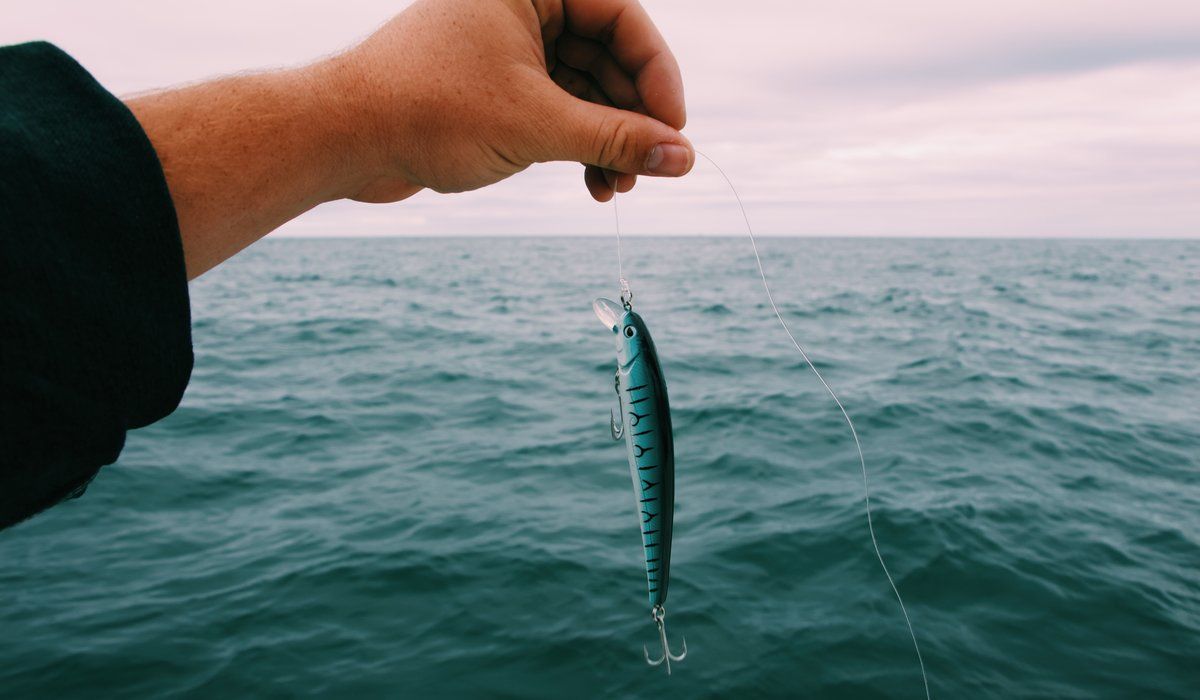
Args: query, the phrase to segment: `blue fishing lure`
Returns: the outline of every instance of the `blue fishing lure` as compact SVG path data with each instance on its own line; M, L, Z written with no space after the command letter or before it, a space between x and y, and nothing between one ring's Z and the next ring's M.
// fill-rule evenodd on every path
M683 661L687 652L685 638L681 654L672 654L667 643L665 628L665 603L668 589L674 508L674 457L672 427L666 384L653 340L642 318L633 310L628 298L621 304L602 298L594 300L593 307L601 322L613 332L616 341L617 363L615 386L621 412L610 417L610 430L614 440L625 439L640 525L647 577L648 595L652 616L658 628L663 654L658 660L651 659L648 650L644 649L646 661L653 666L665 663L669 674L671 661Z

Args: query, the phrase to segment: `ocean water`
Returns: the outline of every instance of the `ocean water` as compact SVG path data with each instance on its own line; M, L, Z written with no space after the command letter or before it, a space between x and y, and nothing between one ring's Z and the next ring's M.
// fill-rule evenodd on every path
M678 503L667 631L676 645L685 634L690 655L669 676L644 664L641 645L657 642L646 606L637 523L623 447L607 437L614 357L611 338L589 310L594 295L616 295L611 239L276 240L264 242L192 285L196 370L180 410L155 426L131 434L120 462L104 469L85 496L0 535L0 694L7 698L274 697L922 697L920 674L903 619L870 547L853 444L836 408L783 336L763 296L745 239L632 239L626 239L626 271L658 346L670 389L676 429ZM1200 242L1115 242L766 239L761 249L783 311L858 423L868 461L878 536L920 638L934 697L1127 698L1200 696Z

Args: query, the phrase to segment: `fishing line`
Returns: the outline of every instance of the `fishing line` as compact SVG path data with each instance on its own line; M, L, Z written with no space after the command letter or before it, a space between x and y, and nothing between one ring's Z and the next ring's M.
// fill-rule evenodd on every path
M898 602L913 644L920 668L927 700L931 697L925 667L917 638L903 599L881 553L873 524L868 477L863 450L857 431L852 420L839 397L817 368L806 351L793 334L779 309L769 286L755 237L743 201L729 176L713 159L699 150L695 150L696 154L708 161L720 174L733 194L741 212L752 247L763 287L777 320L796 349L838 407L852 435L860 463L863 485L863 495L867 522L871 540L877 559ZM618 264L621 276L622 291L629 289L621 269L619 215L616 208L616 197L614 192L614 214L617 219Z
M623 304L630 304L632 300L632 293L628 283L623 274L622 252L620 223L618 206L617 201L617 193L614 186L613 196L612 200L615 224L617 247L617 257L619 274L620 298Z
M621 234L619 214L617 199L617 194L614 188L613 199L612 198L616 234L617 250L617 258L619 273L619 278L623 283L624 281L621 242Z

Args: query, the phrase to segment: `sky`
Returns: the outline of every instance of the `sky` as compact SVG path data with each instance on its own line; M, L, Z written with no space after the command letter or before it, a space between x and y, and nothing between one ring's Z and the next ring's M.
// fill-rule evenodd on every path
M738 186L759 235L853 236L1200 237L1200 0L1005 0L845 0L809 1L644 0L647 8L680 60L690 115L685 132L697 148L718 161ZM101 3L55 0L26 3L7 0L0 14L0 44L47 38L72 54L118 96L240 71L298 64L351 45L407 4L381 0L206 0L111 0ZM595 204L586 193L579 164L540 165L483 191L451 195L424 192L400 204L374 205L340 202L321 206L272 234L297 236L366 235L613 234L612 206ZM622 230L636 234L742 234L737 206L717 172L701 158L692 174L680 180L641 180L634 193L620 197Z

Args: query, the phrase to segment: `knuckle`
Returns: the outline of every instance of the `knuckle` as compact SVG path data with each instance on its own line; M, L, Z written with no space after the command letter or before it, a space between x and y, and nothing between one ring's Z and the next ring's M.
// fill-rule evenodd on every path
M605 117L599 124L596 133L593 138L592 151L598 155L599 164L605 167L614 167L618 168L629 161L632 157L632 150L636 143L633 132L627 122L613 117Z

